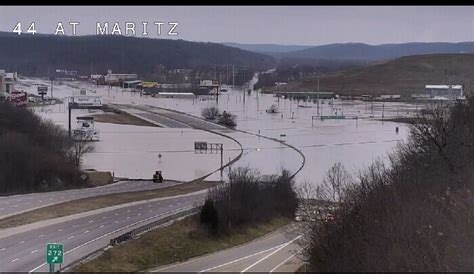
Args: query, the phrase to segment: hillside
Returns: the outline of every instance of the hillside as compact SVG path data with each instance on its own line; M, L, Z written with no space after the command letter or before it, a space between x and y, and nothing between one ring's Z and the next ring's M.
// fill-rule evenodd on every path
M379 94L396 94L409 95L415 92L423 91L426 84L448 84L448 75L451 75L452 84L463 84L466 92L470 92L474 81L474 54L435 54L433 55L421 55L402 57L394 60L352 69L330 74L323 74L320 78L320 90L325 91L332 91L344 95ZM290 82L284 89L294 91L314 91L317 86L317 80L316 76L310 76L303 80Z
M206 43L190 42L182 40L175 40L140 38L120 36L80 36L74 37L43 35L14 35L3 33L0 37L0 68L17 71L21 74L33 76L50 76L53 71L58 68L73 70L78 70L79 74L100 73L105 73L110 67L114 72L129 73L136 73L142 76L151 75L158 65L163 65L167 68L189 68L210 69L217 65L232 64L238 66L245 66L251 69L264 69L272 67L274 61L272 57L214 43Z
M360 43L343 43L318 46L306 49L303 49L282 54L281 56L319 59L365 60L363 61L385 60L392 59L404 56L427 54L436 54L441 53L445 54L454 53L474 53L474 42L463 42L459 43L413 43L393 44L371 45Z
M269 44L245 44L229 42L225 42L221 44L228 46L238 48L249 51L261 53L271 54L286 53L305 49L312 48L312 46L298 45L291 45Z

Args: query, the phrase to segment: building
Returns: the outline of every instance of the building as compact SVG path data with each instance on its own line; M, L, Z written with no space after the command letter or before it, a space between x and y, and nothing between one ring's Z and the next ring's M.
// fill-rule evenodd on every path
M9 97L14 90L15 92L15 90L14 86L17 79L17 74L16 72L8 73L4 70L0 70L0 96L3 97Z
M105 76L105 83L108 84L119 84L127 80L135 80L138 78L137 74L118 74L110 73L106 75Z
M142 81L138 80L133 80L131 81L124 81L122 87L125 89L133 89L138 88L136 87L142 83Z
M54 78L57 80L73 80L71 81L77 80L78 76L78 74L77 70L76 70L57 69L55 71Z
M428 97L434 99L460 99L464 98L464 93L462 85L426 85L425 88L425 97Z

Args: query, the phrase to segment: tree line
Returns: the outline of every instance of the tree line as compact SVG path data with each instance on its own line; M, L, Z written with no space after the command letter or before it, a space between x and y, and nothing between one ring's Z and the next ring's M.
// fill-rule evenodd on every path
M82 154L88 150L83 143L72 140L68 135L67 131L56 125L51 121L42 119L27 108L16 108L6 102L0 102L0 195L53 190L85 186L85 182L80 179L81 174L79 167Z
M306 236L307 244L304 252L309 259L310 269L314 271L470 271L474 268L474 253L472 249L474 245L474 197L473 193L474 179L473 173L474 143L474 99L470 98L465 102L458 102L448 107L431 108L425 115L417 118L417 122L412 125L408 142L399 145L394 153L390 155L388 163L378 161L355 177L348 176L342 165L335 166L329 171L324 184L315 191L317 197L338 203L335 213L336 219L330 222L318 221L311 222L310 231Z

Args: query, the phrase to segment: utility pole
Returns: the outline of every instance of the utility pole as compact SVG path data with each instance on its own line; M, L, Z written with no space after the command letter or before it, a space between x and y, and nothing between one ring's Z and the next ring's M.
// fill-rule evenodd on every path
M317 115L320 115L319 108L319 97L320 99L319 95L320 91L319 86L319 78L320 76L318 72L317 79Z
M54 77L52 77L50 78L51 82L51 97L54 98L53 93L53 85Z
M232 78L233 82L232 86L234 89L235 84L234 79L235 81L235 65L232 65Z

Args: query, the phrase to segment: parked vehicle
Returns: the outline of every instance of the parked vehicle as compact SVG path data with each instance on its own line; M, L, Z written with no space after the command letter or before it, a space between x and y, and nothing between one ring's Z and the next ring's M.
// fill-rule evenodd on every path
M153 176L153 182L156 183L163 183L163 180L162 171L156 171L154 175Z

